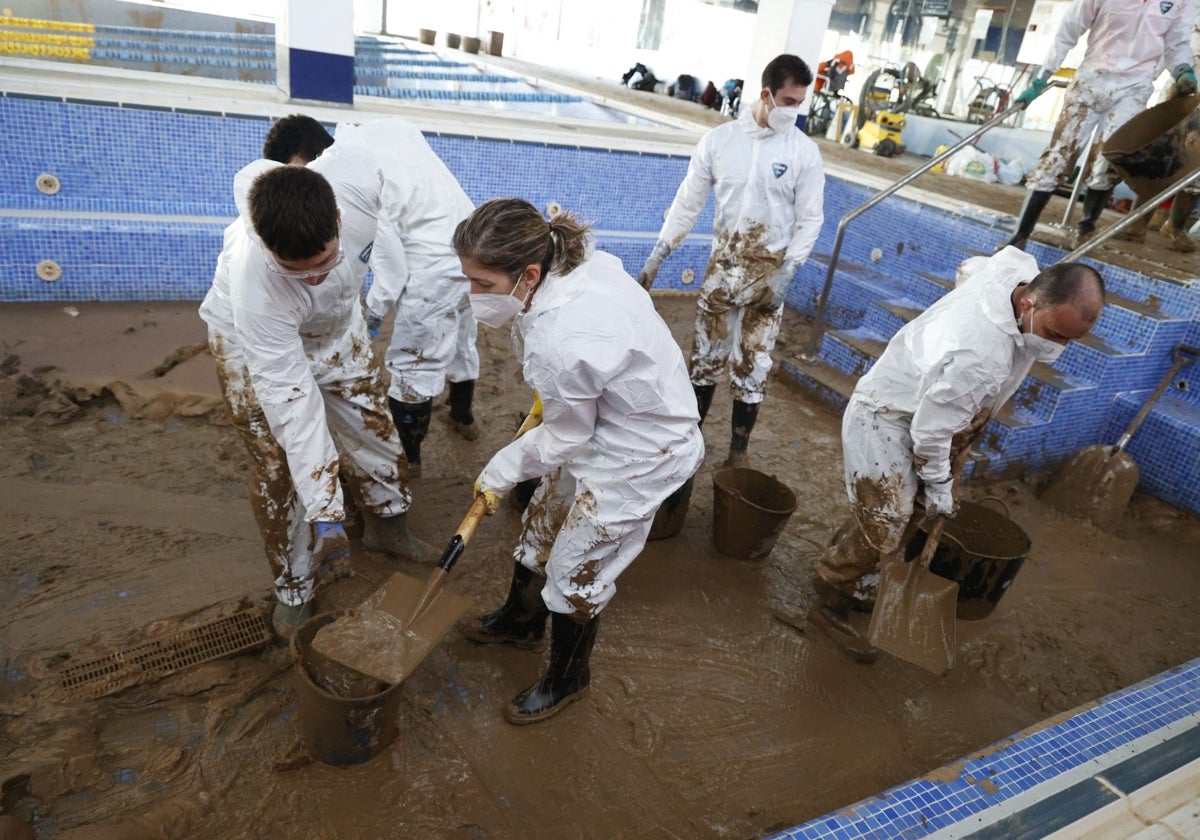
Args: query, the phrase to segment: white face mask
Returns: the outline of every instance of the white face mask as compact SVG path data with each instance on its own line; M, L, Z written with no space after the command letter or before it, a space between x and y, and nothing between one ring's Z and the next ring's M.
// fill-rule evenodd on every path
M475 319L479 322L493 328L500 328L525 307L527 301L515 297L516 285L513 290L506 295L483 293L475 293L469 294L469 300Z
M1024 335L1024 340L1035 358L1039 361L1046 363L1053 363L1061 354L1066 346L1035 334L1033 330L1034 324L1034 314L1037 306L1030 308L1030 314L1028 331Z
M778 132L783 132L789 129L795 128L800 112L799 107L781 107L776 104L772 94L768 94L773 107L767 114L767 121L770 128Z

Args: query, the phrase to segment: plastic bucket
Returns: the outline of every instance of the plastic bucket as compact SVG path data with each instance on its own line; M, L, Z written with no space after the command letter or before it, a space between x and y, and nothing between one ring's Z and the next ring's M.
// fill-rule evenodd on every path
M446 46L452 49L456 49L460 48L462 39L460 34L454 33L447 33L446 38Z
M299 721L302 737L311 755L323 763L338 766L356 765L370 760L389 746L396 737L400 685L390 685L358 673L322 656L311 648L312 640L319 629L343 613L338 612L316 615L298 630L291 643L296 662Z
M1142 112L1117 129L1103 144L1103 155L1137 195L1148 198L1160 192L1200 165L1200 95L1191 97L1171 99Z
M1030 551L1031 541L1027 534L1004 513L993 510L979 503L962 501L956 516L947 522L930 566L931 572L959 583L959 592L956 612L957 618L965 620L980 620L988 617L1011 584ZM923 528L906 546L906 558L911 560L918 555L925 543L926 534Z
M435 43L436 35L436 30L422 28L418 30L418 38L420 44L427 45L432 45Z
M493 56L501 56L503 51L504 36L504 32L498 31L488 31L488 53Z
M473 36L464 36L462 40L462 49L466 52L472 54L478 54L481 46L481 39Z
M660 506L656 514L647 540L660 540L675 536L681 531L685 523L690 504L694 478L688 479L682 486L668 497Z
M740 559L763 560L770 554L780 533L797 506L797 497L791 489L772 476L747 468L724 468L713 475L714 492L713 531L714 544L721 554Z

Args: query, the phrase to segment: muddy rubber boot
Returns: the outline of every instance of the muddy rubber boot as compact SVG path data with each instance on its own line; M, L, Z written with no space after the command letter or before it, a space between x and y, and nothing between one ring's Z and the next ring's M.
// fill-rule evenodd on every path
M384 517L364 509L362 513L364 521L364 529L362 543L364 548L419 563L435 563L440 558L440 554L427 544L415 537L407 528L405 513Z
M470 441L476 440L480 434L472 413L473 396L475 387L475 379L466 381L449 383L448 404L449 408L448 419L454 431L463 438Z
M276 634L285 644L290 643L298 629L306 623L312 616L312 603L307 603L299 605L288 605L277 601L272 616L272 626Z
M1083 213L1070 240L1071 249L1077 248L1091 238L1095 231L1097 222L1107 205L1112 189L1100 190L1088 188L1083 199Z
M700 385L692 384L696 398L699 415L699 425L702 425L710 407L715 393L716 384L706 385Z
M811 608L808 614L808 623L818 629L848 656L858 662L869 664L877 660L879 651L849 622L850 611L854 606L854 598L826 582L818 576L813 576L812 584L818 600Z
M405 403L389 397L388 402L410 470L413 475L420 475L421 467L420 447L428 432L432 410L432 400L416 403Z
M1052 191L1028 191L1019 218L1017 229L1013 236L999 247L1012 246L1024 250L1029 237L1035 229L1039 217L1053 193Z
M1168 221L1163 228L1163 233L1169 240L1169 250L1185 253L1191 253L1197 250L1196 243L1189 234L1187 223L1196 203L1196 196L1184 193L1179 193L1174 197Z
M462 635L471 641L482 644L507 644L523 649L537 650L541 648L544 640L546 623L549 611L540 595L545 582L544 577L516 562L508 595L504 603L499 609L480 617L471 624L464 626L461 630Z
M1141 214L1131 225L1115 235L1114 239L1133 242L1144 242L1149 228L1152 214L1151 208L1136 204L1130 211L1130 215Z
M534 685L517 695L503 713L510 723L521 725L537 722L553 716L569 705L585 696L591 683L589 661L598 628L598 616L581 625L568 615L551 613L551 648L549 669Z
M747 403L735 400L733 404L731 440L729 455L723 466L730 467L747 467L749 462L747 451L750 434L756 422L760 403Z

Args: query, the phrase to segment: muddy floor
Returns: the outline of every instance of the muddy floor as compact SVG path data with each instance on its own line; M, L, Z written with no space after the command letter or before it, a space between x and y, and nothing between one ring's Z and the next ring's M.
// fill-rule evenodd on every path
M726 455L731 398L722 387L705 429L709 450L682 534L649 547L624 576L599 629L590 696L550 721L523 729L504 723L499 708L540 673L540 654L473 645L453 630L400 689L399 737L369 764L338 770L305 756L290 652L279 646L206 664L95 701L66 700L58 683L63 667L175 632L197 621L269 603L270 581L244 488L243 452L217 401L215 379L194 303L80 305L74 318L59 303L0 307L0 332L7 357L0 385L0 475L0 758L4 837L116 838L616 837L750 838L806 820L923 773L1019 730L1199 655L1200 521L1141 495L1112 533L1042 510L1033 481L972 485L968 495L1002 497L1035 544L1030 558L990 620L959 624L960 663L941 679L886 656L872 666L853 663L816 631L798 630L772 616L803 616L813 596L807 582L813 561L846 511L835 416L779 379L773 381L751 444L753 465L793 486L801 502L770 558L758 564L724 559L711 547L712 473ZM482 373L476 409L485 433L470 444L435 422L415 490L414 529L429 542L443 546L471 502L471 482L488 457L511 436L529 400L502 334L481 328ZM519 515L508 505L482 525L448 584L483 610L497 606L507 588ZM342 607L397 570L423 579L429 570L356 551L354 578L321 591L321 607ZM690 343L694 300L666 294L657 303L685 347ZM784 326L780 354L803 343L807 326L794 317Z

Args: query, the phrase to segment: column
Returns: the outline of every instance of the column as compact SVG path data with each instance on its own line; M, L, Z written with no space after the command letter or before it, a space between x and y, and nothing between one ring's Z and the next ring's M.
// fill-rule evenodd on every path
M757 99L761 90L761 77L766 64L780 53L796 54L808 64L814 74L822 58L819 54L833 5L833 0L759 0L754 39L749 64L744 76L743 101L747 106ZM798 124L803 127L810 99L806 101Z
M354 79L354 0L282 0L280 13L276 26L277 69L276 84L289 98L352 104Z

